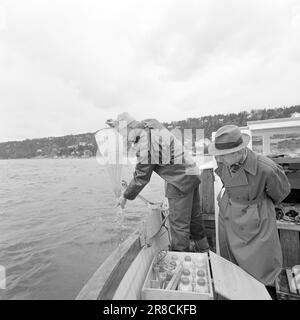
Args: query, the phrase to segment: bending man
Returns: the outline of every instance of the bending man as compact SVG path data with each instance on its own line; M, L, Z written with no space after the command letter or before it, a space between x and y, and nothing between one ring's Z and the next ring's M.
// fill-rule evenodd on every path
M160 177L166 181L166 186L165 195L168 199L169 203L169 215L171 239L171 250L178 251L189 251L192 243L195 251L207 251L209 247L204 228L200 208L200 202L199 189L200 179L196 164L184 154L183 150L175 136L164 127L157 120L151 119L138 122L127 113L123 113L117 117L116 121L113 121L113 125L123 137L125 137L129 145L133 143L136 147L137 151L137 162L133 178L121 197L118 202L123 208L128 200L134 200L150 180L152 173L156 172Z

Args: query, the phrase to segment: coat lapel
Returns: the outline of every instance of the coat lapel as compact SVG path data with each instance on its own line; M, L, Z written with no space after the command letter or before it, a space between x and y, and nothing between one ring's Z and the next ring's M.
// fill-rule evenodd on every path
M225 187L233 187L244 186L248 185L248 180L244 169L242 168L240 168L237 172L233 173L230 173L228 168L227 166L223 166L222 173L222 179L224 183Z
M218 163L218 167L215 171L220 177L225 187L232 187L245 186L249 184L247 176L245 171L253 175L255 175L257 171L257 157L255 153L251 150L247 148L247 157L245 161L245 163L237 172L233 173L229 172L229 170L227 166L223 165L223 163Z

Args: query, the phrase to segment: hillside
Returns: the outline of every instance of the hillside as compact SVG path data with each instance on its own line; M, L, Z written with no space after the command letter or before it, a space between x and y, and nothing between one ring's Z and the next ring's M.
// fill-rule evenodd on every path
M0 143L0 159L36 158L34 157L47 158L54 158L59 157L63 158L70 157L91 157L96 155L97 148L94 134L90 133L85 134L71 135L60 137L52 137L37 139L27 139L23 141L16 141Z
M37 139L27 139L23 141L13 141L0 143L0 159L36 158L56 158L79 157L92 157L96 155L97 147L93 132L84 134L70 135L59 137L52 137ZM251 112L241 112L237 114L233 113L227 114L221 114L196 118L189 118L185 120L168 122L163 124L169 129L176 128L184 129L191 128L199 128L204 129L206 139L210 138L212 133L225 124L235 124L239 126L246 126L248 121L262 120L269 119L290 117L295 112L300 112L300 105L284 108L251 110Z
M270 119L283 118L289 118L292 114L296 112L300 113L300 105L285 108L265 109L259 109L251 110L251 112L243 111L237 114L233 113L227 114L220 114L211 116L207 116L196 118L188 118L187 120L179 121L175 121L168 123L163 124L170 129L177 127L180 128L203 128L206 138L210 139L212 133L222 126L226 124L235 124L239 126L246 126L248 121L253 121Z

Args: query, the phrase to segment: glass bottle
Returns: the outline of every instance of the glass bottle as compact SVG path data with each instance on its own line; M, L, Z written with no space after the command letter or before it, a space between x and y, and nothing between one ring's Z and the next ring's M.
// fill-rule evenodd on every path
M191 256L188 256L188 255L184 257L183 266L184 268L191 269L193 265L192 261Z
M182 276L180 280L180 282L178 288L179 291L192 291L192 286L190 281L188 277Z
M202 293L206 293L208 292L207 287L206 280L203 278L198 278L196 284L195 288L195 292Z
M186 268L185 267L182 271L182 276L184 276L188 278L190 281L192 278L192 274L190 269Z
M197 277L205 277L206 275L206 273L204 269L201 268L197 270Z
M178 256L174 254L173 256L172 254L171 261L171 262L176 263L176 266L178 266L179 262Z

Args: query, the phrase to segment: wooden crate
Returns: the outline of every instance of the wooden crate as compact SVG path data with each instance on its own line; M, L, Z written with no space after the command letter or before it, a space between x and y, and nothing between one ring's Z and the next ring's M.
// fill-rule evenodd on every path
M155 288L151 288L150 284L153 277L153 265L155 261L155 257L153 260L150 267L145 280L144 284L142 288L141 296L143 300L210 300L214 299L212 284L212 279L210 270L209 265L208 255L205 253L177 252L169 251L166 259L170 259L171 255L177 255L180 261L183 261L185 256L188 255L192 257L192 261L199 257L206 260L206 270L208 285L208 293L189 292L185 292L177 290L170 290Z
M289 268L295 265L300 264L300 225L297 225L294 223L279 221L277 221L277 226L279 233L280 240L283 254L283 268Z
M211 251L209 251L209 255L205 253L175 252L168 252L171 254L181 254L182 260L185 255L193 255L205 255L207 260L209 283L209 293L207 294L191 292L183 292L175 290L156 289L150 287L150 281L153 277L152 269L155 260L153 260L149 269L141 291L141 298L147 300L207 300L216 299L245 300L270 300L271 298L264 285L239 267L231 262L223 258Z
M288 270L292 270L289 268L284 268L276 279L275 283L277 299L282 300L300 300L300 295L291 292L286 271Z

